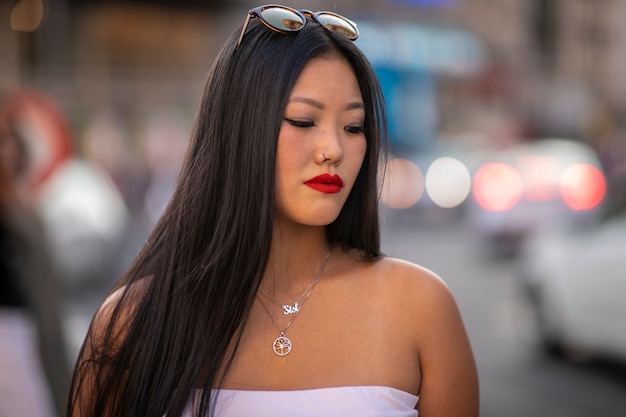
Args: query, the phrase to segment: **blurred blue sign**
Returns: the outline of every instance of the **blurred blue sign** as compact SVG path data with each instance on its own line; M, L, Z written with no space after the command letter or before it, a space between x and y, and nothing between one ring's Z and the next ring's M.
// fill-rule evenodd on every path
M449 26L421 25L410 23L359 20L359 30L361 35L356 42L368 57L373 65L395 67L403 70L410 69L450 75L464 76L474 74L482 68L486 59L485 48L479 40L469 32Z
M484 67L487 58L485 49L481 42L469 32L451 26L423 25L407 22L389 22L360 19L358 24L361 35L356 42L371 62L377 74L383 88L389 112L388 126L392 147L401 152L428 148L436 138L436 130L438 125L437 76L442 75L463 77L474 75Z
M391 145L394 151L400 153L426 149L431 145L436 136L436 129L438 122L436 89L434 77L429 72L410 70L402 70L381 66L374 66L384 92L388 111L388 129Z

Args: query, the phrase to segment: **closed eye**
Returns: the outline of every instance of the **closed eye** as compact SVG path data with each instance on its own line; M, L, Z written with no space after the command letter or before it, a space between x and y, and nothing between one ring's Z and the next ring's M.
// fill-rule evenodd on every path
M365 132L365 128L366 127L358 125L360 126L347 126L344 128L348 133L355 134L361 134Z
M311 121L305 120L307 121L301 120L296 120L285 118L284 119L285 121L291 125L297 127L302 128L306 128L310 127L315 126L315 123Z

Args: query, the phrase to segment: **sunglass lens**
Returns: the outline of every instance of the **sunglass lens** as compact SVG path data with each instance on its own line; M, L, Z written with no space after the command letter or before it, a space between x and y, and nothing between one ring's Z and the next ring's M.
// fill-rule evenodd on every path
M261 16L264 21L275 29L288 32L293 31L298 31L304 26L305 22L299 14L291 10L279 7L270 7L261 11Z
M321 12L316 15L319 22L323 25L329 30L343 35L349 39L353 40L357 39L359 34L355 24L351 23L346 19L331 13Z

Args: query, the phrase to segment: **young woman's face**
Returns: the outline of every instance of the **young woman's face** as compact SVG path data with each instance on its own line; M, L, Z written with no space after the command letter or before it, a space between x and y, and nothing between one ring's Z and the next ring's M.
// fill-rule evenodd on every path
M315 58L308 62L299 76L291 92L285 111L278 138L276 162L276 220L315 226L327 225L337 218L353 186L362 164L367 146L364 131L365 114L363 100L357 80L348 62L342 57L334 55L330 57Z

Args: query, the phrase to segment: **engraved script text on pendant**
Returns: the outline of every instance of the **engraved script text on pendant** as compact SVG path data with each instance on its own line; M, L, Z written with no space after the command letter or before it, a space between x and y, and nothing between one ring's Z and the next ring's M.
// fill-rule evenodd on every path
M298 302L295 302L294 306L288 305L283 305L282 307L284 310L284 315L294 314L300 311L300 307Z
M291 340L284 335L284 333L280 333L282 334L277 338L275 340L273 344L273 349L276 355L281 356L285 356L290 353L292 349L292 345Z

